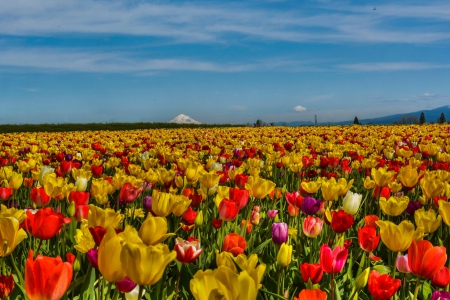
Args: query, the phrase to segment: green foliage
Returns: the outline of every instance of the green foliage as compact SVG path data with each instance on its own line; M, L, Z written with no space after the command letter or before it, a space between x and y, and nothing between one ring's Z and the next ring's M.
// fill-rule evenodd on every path
M241 124L238 125L234 124L187 124L165 123L160 122L156 123L145 123L141 122L141 123L78 123L52 124L8 124L0 125L0 134L5 133L28 132L62 132L85 131L92 131L107 130L111 131L126 130L159 129L195 128L207 128L230 127L241 127L246 126Z

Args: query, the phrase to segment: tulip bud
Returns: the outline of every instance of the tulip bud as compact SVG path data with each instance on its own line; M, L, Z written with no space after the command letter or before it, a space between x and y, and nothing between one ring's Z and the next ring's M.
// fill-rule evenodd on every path
M283 243L280 248L277 257L277 264L280 266L284 267L288 266L291 262L292 258L292 249L293 249L292 245L288 245L285 243Z
M81 268L81 264L78 258L74 261L73 268L74 272L78 272Z
M288 227L286 223L281 222L279 223L273 223L272 226L272 239L274 243L275 244L279 246L280 245L287 242L288 238Z
M75 202L70 202L68 207L67 210L67 215L71 217L73 217L74 216L76 211L75 210Z
M411 272L408 261L408 254L404 255L399 255L397 256L396 265L397 270L402 273L409 273Z
M360 206L361 200L362 200L362 196L361 194L353 193L349 190L343 200L343 208L345 212L352 215L356 214Z
M268 217L272 219L276 217L278 213L278 210L269 210L267 214L268 214Z
M367 284L370 272L370 267L368 267L360 274L357 277L355 281L355 290L358 291L364 288L366 285Z
M194 224L199 227L203 225L203 211L200 211L197 215L194 221Z

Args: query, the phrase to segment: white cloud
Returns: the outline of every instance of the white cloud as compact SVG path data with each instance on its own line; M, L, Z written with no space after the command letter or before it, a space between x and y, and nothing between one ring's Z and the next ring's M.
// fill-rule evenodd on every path
M373 63L365 63L349 64L345 64L337 65L338 68L351 70L356 71L370 72L377 71L394 71L417 70L422 70L437 69L450 68L450 64L438 64L426 62L377 62Z
M233 105L233 106L228 107L232 110L246 110L249 108L246 106Z
M302 106L298 105L300 106L297 106L293 108L295 110L293 111L298 111L298 112L302 111L306 111L306 108Z

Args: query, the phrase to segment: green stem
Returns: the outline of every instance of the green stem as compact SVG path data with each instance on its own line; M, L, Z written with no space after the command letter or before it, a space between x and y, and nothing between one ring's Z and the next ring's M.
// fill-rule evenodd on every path
M112 286L112 282L109 282L108 285L106 294L104 295L105 299L110 299L110 294Z
M118 291L117 286L114 291L113 300L117 300L119 295L119 289Z
M417 300L417 297L420 286L420 281L421 281L419 277L418 276L414 292L414 300Z
M392 266L392 270L393 274L392 276L394 280L396 277L396 262L398 254L398 252L394 252Z
M139 289L138 300L141 300L142 298L143 286L141 285L139 285Z
M357 291L358 290L354 289L349 299L349 300L353 300L353 299L355 296L357 292Z
M179 283L180 285L182 270L183 272L184 262L181 266L177 281L175 295L174 299L177 300L179 292Z
M279 294L280 288L280 280L281 282L282 268L284 267L280 267L279 273L278 273L277 288L277 293L279 296L280 292Z
M331 280L330 284L331 294L331 300L334 300L335 293L334 286L334 273L331 273Z
M279 299L285 299L283 300L287 299L285 298L284 297L277 294L271 292L267 290L261 288L260 291L275 297Z

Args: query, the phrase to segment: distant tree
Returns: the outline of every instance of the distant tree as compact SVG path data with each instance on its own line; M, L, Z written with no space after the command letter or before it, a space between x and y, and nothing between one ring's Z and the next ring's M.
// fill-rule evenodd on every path
M416 116L403 116L397 121L393 123L395 124L419 124L419 118Z
M259 119L258 119L254 125L254 127L260 127L267 126L268 124Z
M438 119L437 123L441 124L445 124L446 123L446 119L444 113L442 112L439 119Z
M425 124L426 122L425 116L423 112L422 111L419 119L419 123L421 124Z
M360 123L357 116L355 116L353 123L353 124L360 125Z
M269 122L270 126L274 126L274 122L270 122L270 124Z

